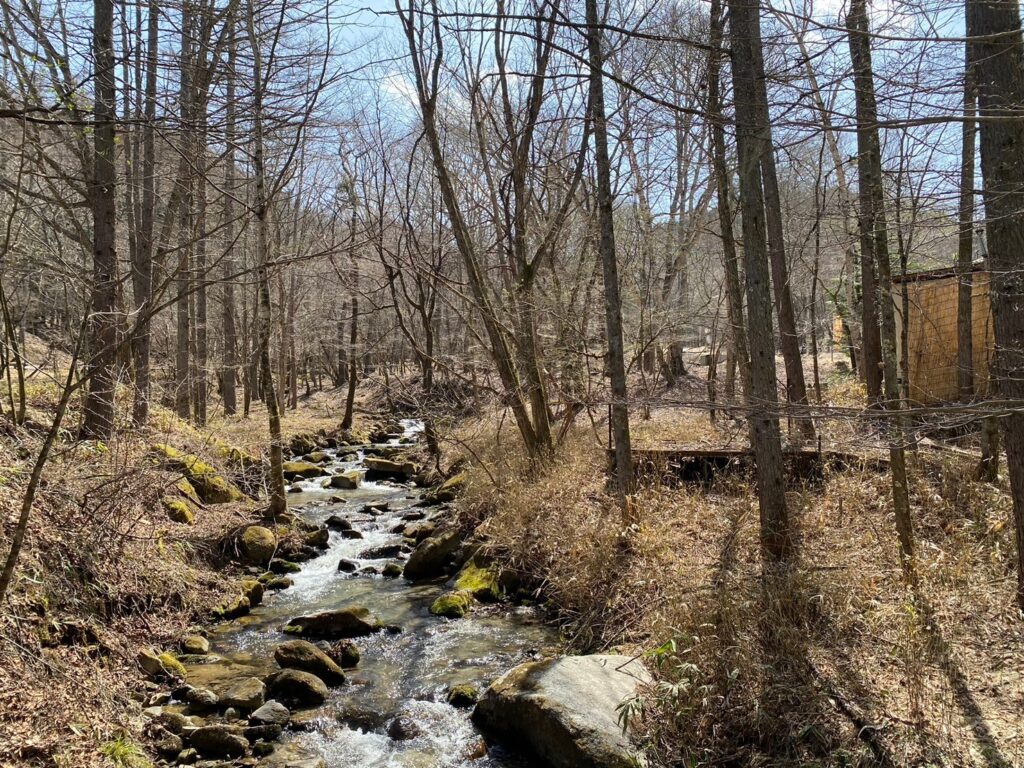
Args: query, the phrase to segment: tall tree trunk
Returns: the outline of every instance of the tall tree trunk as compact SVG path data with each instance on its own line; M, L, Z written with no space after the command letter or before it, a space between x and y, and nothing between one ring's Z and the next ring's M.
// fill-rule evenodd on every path
M851 0L847 22L854 75L857 122L859 189L863 249L862 258L866 257L872 261L877 274L876 302L880 319L879 333L884 375L884 406L894 412L891 423L887 426L890 460L893 502L902 563L908 574L913 578L913 528L910 514L909 493L904 444L905 436L898 412L901 408L896 353L896 334L887 225L885 213L880 144L878 130L866 0ZM869 296L865 293L864 304L870 304ZM864 336L869 336L865 317Z
M94 149L92 181L89 192L93 223L93 269L89 324L90 358L87 373L89 379L82 429L83 436L98 439L108 439L113 431L115 409L115 354L117 346L117 325L115 314L117 303L117 264L115 248L116 147L114 127L116 95L113 25L114 13L113 0L94 0L94 27L93 44L95 89L93 143Z
M194 239L193 195L194 177L190 154L192 122L192 58L190 53L192 42L192 17L188 0L182 6L179 96L180 100L182 168L184 172L180 178L182 204L180 213L179 242L181 249L175 278L176 298L176 328L174 408L177 416L186 420L191 419L191 377L190 366L191 320L189 307L191 256Z
M708 108L709 118L712 122L712 159L717 195L717 209L723 253L723 266L728 306L728 318L730 325L730 345L734 361L739 368L742 390L745 395L749 387L750 370L747 337L744 322L743 303L739 264L733 228L730 182L731 177L726 160L726 143L721 94L721 47L724 36L724 21L722 13L721 0L712 0L710 15L710 47L707 72L708 82Z
M264 398L267 408L270 437L268 482L270 499L269 514L276 518L288 511L283 474L283 444L280 409L273 376L270 344L272 329L272 312L270 286L270 243L269 222L271 203L268 194L264 153L264 91L261 43L255 27L256 11L250 2L247 15L248 35L253 57L253 100L251 144L254 188L253 210L256 220L256 253L258 298L257 317L257 333L258 355Z
M968 403L974 396L972 300L973 235L976 125L974 119L976 108L976 98L973 67L971 59L971 44L967 41L964 46L964 121L962 127L962 141L960 187L959 230L957 266L958 280L957 331L958 346L957 352L959 400Z
M159 7L155 0L150 0L147 11L147 33L144 119L142 145L142 195L139 218L140 228L136 260L132 265L133 297L136 310L139 314L131 346L134 372L133 422L140 427L148 422L151 391L150 371L151 331L150 309L153 289L153 258L155 250L156 168L155 154L156 132L156 104L159 33Z
M237 411L238 345L235 312L234 276L238 263L235 257L235 215L234 196L237 191L235 160L235 143L237 139L236 121L237 117L236 96L236 86L237 46L235 34L235 15L231 13L227 22L230 26L227 70L226 75L226 133L224 227L226 247L224 257L224 278L222 289L223 354L221 379L223 404L225 415L234 415Z
M1024 400L1024 273L1024 180L1020 174L1024 164L1024 121L1020 118L1024 103L1024 41L1021 34L1020 6L1017 0L967 0L967 32L972 39L977 87L981 164L986 220L991 299L997 350L994 381L1000 397L1013 403ZM1016 409L1002 419L1017 547L1018 580L1017 599L1019 606L1024 610L1024 413Z
M605 293L607 348L607 363L611 381L612 402L610 415L615 458L615 485L625 525L633 522L628 500L633 484L633 467L628 410L628 391L625 365L621 305L614 228L613 197L603 83L603 64L601 24L596 0L586 0L586 17L588 33L590 117L593 123L596 175L596 208L598 232L598 250L603 270Z
M731 53L736 112L736 127L747 305L750 378L747 400L750 440L757 469L757 485L760 514L760 541L762 558L767 568L790 560L794 556L795 544L790 526L784 490L784 473L779 422L774 340L772 330L772 301L762 178L763 157L772 151L771 142L759 115L756 61L762 57L757 0L729 0Z

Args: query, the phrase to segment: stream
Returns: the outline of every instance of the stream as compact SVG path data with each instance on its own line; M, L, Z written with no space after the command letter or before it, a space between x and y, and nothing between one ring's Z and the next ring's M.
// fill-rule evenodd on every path
M360 556L368 549L402 542L401 534L391 532L409 512L437 513L438 507L415 507L421 492L407 485L363 481L359 489L341 491L322 487L322 478L293 482L288 498L290 510L319 525L332 515L343 516L363 538L349 538L332 530L327 550L292 574L293 586L279 592L268 592L263 603L247 616L220 625L210 632L211 651L219 661L189 666L189 681L215 688L241 676L263 676L276 670L273 648L291 638L280 630L287 619L315 612L357 605L367 607L387 624L400 626L401 633L381 632L355 640L362 657L344 685L332 689L325 706L297 713L282 741L323 757L329 768L459 768L526 768L531 764L485 741L470 719L470 710L447 705L446 694L451 685L470 683L482 691L499 674L554 647L558 638L533 609L505 604L478 605L462 619L450 620L429 614L430 603L445 590L443 581L412 584L402 578L386 578L379 573L388 562L402 563L406 554L393 559L368 559ZM353 448L328 449L327 475L364 469L362 449L352 461ZM416 439L423 426L416 420L401 421L406 442ZM339 572L337 563L343 559L357 563L354 573ZM387 510L375 515L361 512L373 504ZM397 437L386 445L400 444Z

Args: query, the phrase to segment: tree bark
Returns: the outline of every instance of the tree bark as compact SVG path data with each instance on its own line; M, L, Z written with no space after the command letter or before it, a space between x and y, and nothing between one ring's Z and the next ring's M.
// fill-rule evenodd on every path
M762 57L757 0L728 0L733 81L736 107L736 128L747 306L750 379L747 400L750 440L757 469L757 486L760 516L760 544L765 568L791 560L795 553L795 543L790 526L784 490L783 463L779 423L775 349L772 327L772 301L763 191L761 174L764 156L772 151L770 137L761 121L758 107L756 62Z
M906 440L898 412L901 408L896 355L896 336L887 225L885 213L880 144L878 130L866 0L851 0L847 23L854 74L857 123L859 188L863 250L862 257L871 260L878 277L875 298L881 323L878 328L884 375L884 406L895 413L887 426L894 510L902 564L912 579L914 545L904 444ZM866 340L869 327L865 321L864 334ZM869 296L865 293L864 304L870 305Z
M997 351L994 380L1001 398L1014 403L1024 401L1024 274L1024 180L1020 174L1024 164L1024 120L1021 115L1024 102L1024 42L1021 35L1020 7L1017 0L967 0L967 31L972 40L976 65L981 164L986 221L991 298ZM1016 538L1018 571L1017 602L1024 610L1024 414L1018 408L1003 418L1004 439L1012 499L1012 512Z
M974 396L972 300L973 235L976 127L974 119L976 108L976 99L973 68L971 60L971 45L968 41L964 47L965 62L964 69L964 120L962 130L958 252L957 263L958 285L957 326L958 352L957 356L959 400L968 403Z
M628 501L634 483L628 407L628 391L625 363L620 292L615 242L613 200L603 82L603 69L602 38L597 0L586 0L586 18L588 33L590 117L593 123L596 181L596 214L598 230L598 249L603 271L605 294L607 351L607 361L611 382L612 402L610 412L612 435L614 443L615 487L623 518L623 523L627 525L634 522Z
M108 439L112 433L114 424L115 371L117 336L116 308L117 304L117 266L115 246L116 147L114 127L116 91L113 40L114 0L94 0L94 31L93 42L95 95L93 111L95 124L93 129L94 163L90 196L93 224L93 270L89 325L90 357L88 369L89 386L84 408L83 436L96 439Z

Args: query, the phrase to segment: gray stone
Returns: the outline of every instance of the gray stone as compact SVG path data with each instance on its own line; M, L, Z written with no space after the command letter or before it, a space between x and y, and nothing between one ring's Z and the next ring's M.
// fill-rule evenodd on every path
M349 608L321 612L291 619L284 628L286 632L307 637L330 639L341 639L367 635L384 628L382 622L365 607L354 606Z
M248 712L259 708L264 703L265 689L264 683L256 677L250 677L237 682L220 697L220 704L225 707L233 707Z
M427 538L418 545L411 555L404 569L405 578L411 580L420 580L433 578L442 575L445 571L450 558L457 552L461 543L457 534L453 531L448 531Z
M274 725L285 726L290 719L291 715L290 710L278 701L274 700L270 700L251 714L248 721L252 725Z
M232 758L244 756L249 746L247 739L235 728L223 725L209 725L197 729L191 733L190 740L191 745L204 757L221 757Z
M326 700L328 689L325 683L318 677L308 672L294 669L285 669L267 678L267 690L273 698L291 705L308 706L318 706Z
M638 684L651 682L650 675L640 662L625 656L609 655L594 655L562 658L520 665L496 680L482 696L473 713L473 719L481 728L509 741L514 741L528 748L552 768L634 768L636 757L627 737L620 728L617 707L635 693Z

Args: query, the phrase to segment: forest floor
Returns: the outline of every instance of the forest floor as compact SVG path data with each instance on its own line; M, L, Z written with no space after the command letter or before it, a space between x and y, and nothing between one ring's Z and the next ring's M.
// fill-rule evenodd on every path
M725 475L712 485L642 487L632 506L638 524L627 533L604 486L606 424L581 416L550 466L538 469L527 463L511 424L496 411L452 422L440 436L445 464L467 458L470 480L459 513L503 562L531 579L561 625L567 645L580 650L615 649L648 656L660 682L629 708L657 765L865 765L1024 766L1024 625L1013 601L1015 555L1006 486L976 482L970 462L955 455L920 452L911 462L919 583L916 593L907 588L900 569L887 473L846 469L791 487L786 498L799 538L799 563L770 590L760 578L757 503L748 477ZM200 431L158 409L151 431L101 444L64 441L51 460L9 604L0 616L0 765L110 766L103 752L124 748L141 730L144 685L135 660L139 647L169 645L234 590L239 575L224 565L217 548L227 532L259 516L259 504L244 502L200 507L193 526L168 522L157 501L168 480L143 458L151 442L167 442L206 457L223 442L257 454L266 443L265 413L255 408L250 418L217 418ZM634 422L635 445L744 446L744 425L722 416L712 425L705 410L658 408ZM5 426L0 441L0 548L3 552L39 433ZM343 397L336 391L318 393L284 415L288 435L338 426ZM858 451L876 445L860 423L822 424L824 442ZM49 387L32 385L30 421L44 423L56 396ZM835 377L828 396L837 405L859 402L858 387ZM379 390L369 386L363 396L364 418L380 405Z

